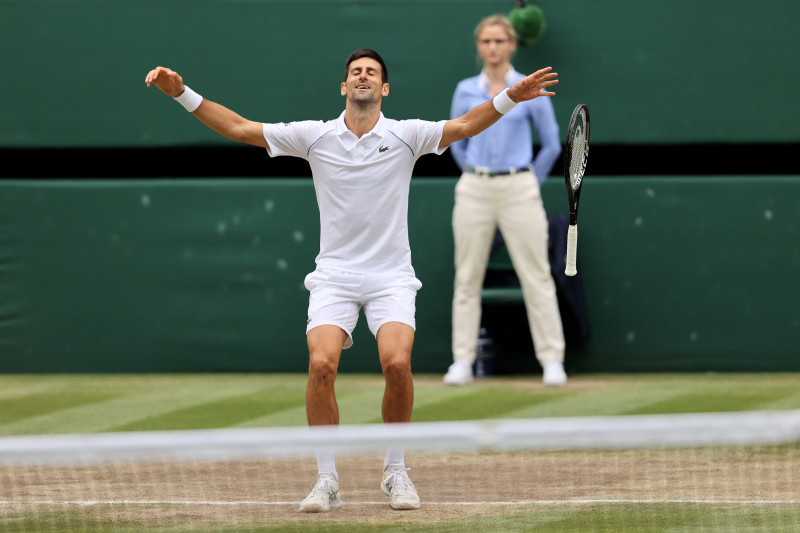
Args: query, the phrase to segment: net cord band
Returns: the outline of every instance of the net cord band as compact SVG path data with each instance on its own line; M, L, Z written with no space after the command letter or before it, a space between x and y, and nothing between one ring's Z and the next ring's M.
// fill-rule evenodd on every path
M492 451L606 449L795 443L800 441L800 411L753 411L755 412L582 417L395 424L374 424L319 427L258 428L58 435L0 437L0 465L103 463L117 460L142 461L153 459L195 460L223 457L227 460L275 456L287 457L312 455L320 446L335 447L338 454L378 452L402 442L407 451Z

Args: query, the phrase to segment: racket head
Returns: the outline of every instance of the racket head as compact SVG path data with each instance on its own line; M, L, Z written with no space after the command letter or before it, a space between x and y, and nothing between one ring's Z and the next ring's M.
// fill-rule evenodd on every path
M578 103L571 116L567 132L564 156L564 174L568 196L570 211L570 223L575 225L577 218L577 212L580 190L588 161L590 132L590 117L588 105Z

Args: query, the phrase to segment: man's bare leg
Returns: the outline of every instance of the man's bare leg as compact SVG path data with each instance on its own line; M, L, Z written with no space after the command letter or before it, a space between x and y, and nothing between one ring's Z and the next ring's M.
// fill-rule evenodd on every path
M307 337L309 352L309 376L306 394L306 406L307 418L309 426L318 425L338 425L339 421L338 407L335 396L334 384L336 378L343 345L348 335L337 326L323 325L314 328L308 332Z
M348 335L337 326L323 325L314 328L307 333L307 340L309 351L309 376L306 394L306 405L308 426L339 425L339 415L334 386L343 345ZM300 512L320 512L341 507L341 498L339 492L338 475L335 465L335 450L318 450L316 454L318 465L318 474L317 483L309 495L300 505Z
M414 338L414 328L399 322L389 322L381 326L377 336L379 355L386 383L382 406L382 416L385 423L410 422L413 405L414 391L411 368L411 354Z
M386 383L382 407L383 420L387 423L410 423L413 405L414 391L411 367L411 354L414 338L414 329L404 323L390 322L381 326L377 336L380 359ZM391 506L395 509L418 509L420 505L418 494L407 473L404 460L404 448L402 443L398 441L397 446L388 447L384 465L383 479L381 485L383 492L391 497Z

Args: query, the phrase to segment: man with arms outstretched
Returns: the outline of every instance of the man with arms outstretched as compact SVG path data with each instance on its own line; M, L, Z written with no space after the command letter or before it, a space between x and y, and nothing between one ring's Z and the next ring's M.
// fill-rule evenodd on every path
M372 50L362 49L353 53L346 62L341 94L347 99L344 112L335 120L269 124L251 121L189 89L175 71L160 66L148 72L145 82L174 98L209 128L230 139L265 148L271 157L285 155L303 158L310 163L320 214L320 247L315 270L306 276L305 285L310 292L307 331L309 354L309 377L306 395L307 420L310 426L339 425L339 414L333 387L343 349L352 347L352 333L362 306L371 332L375 335L386 384L381 413L385 423L408 423L411 419L414 392L411 368L411 354L415 329L415 296L421 285L412 268L407 227L408 196L413 167L419 157L428 153L442 154L451 143L478 134L502 117L515 103L554 94L545 90L559 81L549 67L527 76L490 101L476 107L457 119L437 122L387 119L381 112L381 100L389 94L388 73L382 57ZM419 496L406 471L402 444L387 450L381 487L390 498L392 509L419 509ZM318 483L300 506L300 512L320 512L341 506L334 452L318 451Z

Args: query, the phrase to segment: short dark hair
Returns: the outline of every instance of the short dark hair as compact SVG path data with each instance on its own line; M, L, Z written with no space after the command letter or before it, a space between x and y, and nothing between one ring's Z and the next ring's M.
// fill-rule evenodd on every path
M346 63L344 73L344 79L347 79L350 64L355 60L366 57L376 60L380 64L382 72L381 73L382 83L388 83L389 79L388 75L388 71L382 58L376 51L369 49L359 49L352 53L349 57Z

